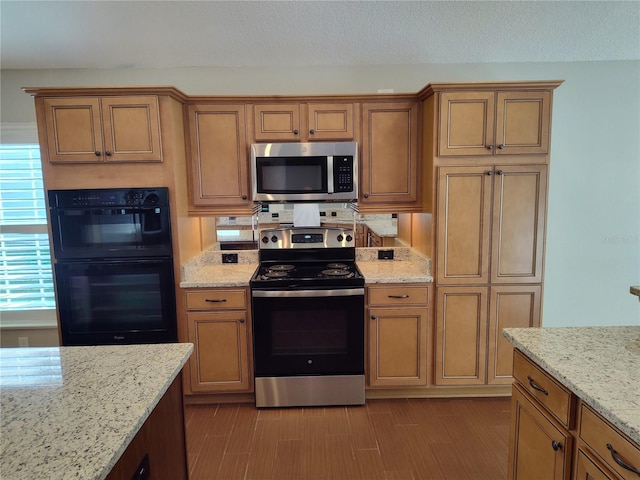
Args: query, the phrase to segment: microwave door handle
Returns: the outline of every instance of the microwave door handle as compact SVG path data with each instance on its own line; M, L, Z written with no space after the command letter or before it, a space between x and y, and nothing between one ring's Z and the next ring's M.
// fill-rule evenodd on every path
M331 194L335 192L334 187L334 165L333 156L327 156L327 193Z

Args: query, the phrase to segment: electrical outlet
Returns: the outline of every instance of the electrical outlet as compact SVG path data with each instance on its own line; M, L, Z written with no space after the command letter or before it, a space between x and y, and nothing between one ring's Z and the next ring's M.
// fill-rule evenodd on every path
M222 263L227 264L237 264L238 262L238 254L236 253L223 253L222 256Z
M331 214L332 217L336 217L337 216L337 212L336 211L332 211Z
M279 218L279 213L272 213L271 216L273 218Z
M394 251L392 250L378 250L378 259L381 260L393 260L394 256Z

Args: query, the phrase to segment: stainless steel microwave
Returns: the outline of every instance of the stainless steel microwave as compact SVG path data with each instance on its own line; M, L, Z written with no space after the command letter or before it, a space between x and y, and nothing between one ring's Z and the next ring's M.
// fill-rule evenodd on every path
M320 142L316 143L284 143L252 144L251 149L251 158L253 193L253 200L258 202L315 201L339 201L343 202L357 200L358 156L356 142Z

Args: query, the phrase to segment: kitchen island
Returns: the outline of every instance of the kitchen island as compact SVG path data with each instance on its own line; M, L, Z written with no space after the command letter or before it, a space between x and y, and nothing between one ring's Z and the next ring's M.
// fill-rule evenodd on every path
M180 374L193 349L191 344L141 345L38 348L0 348L1 428L0 477L14 480L27 479L106 479L114 468L123 467L122 462L129 463L121 473L137 468L146 452L152 467L158 456L168 457L162 461L176 464L177 470L185 470L184 424ZM173 436L163 440L172 449L160 455L147 448L160 423L160 430Z
M517 478L522 474L539 476L525 478L553 478L550 472L569 472L575 469L578 478L617 478L611 471L625 479L638 474L640 462L640 326L614 326L610 327L588 327L505 329L502 334L517 348L514 358L514 379L509 463L510 478Z

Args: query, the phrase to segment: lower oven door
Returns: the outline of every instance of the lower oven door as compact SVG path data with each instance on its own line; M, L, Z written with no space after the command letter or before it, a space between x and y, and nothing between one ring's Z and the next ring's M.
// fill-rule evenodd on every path
M158 259L61 262L55 265L55 275L62 345L91 345L177 342L177 334L173 262L171 258Z
M255 373L256 377L271 377L325 375L364 375L364 288L351 289L272 291L252 290L252 307Z

